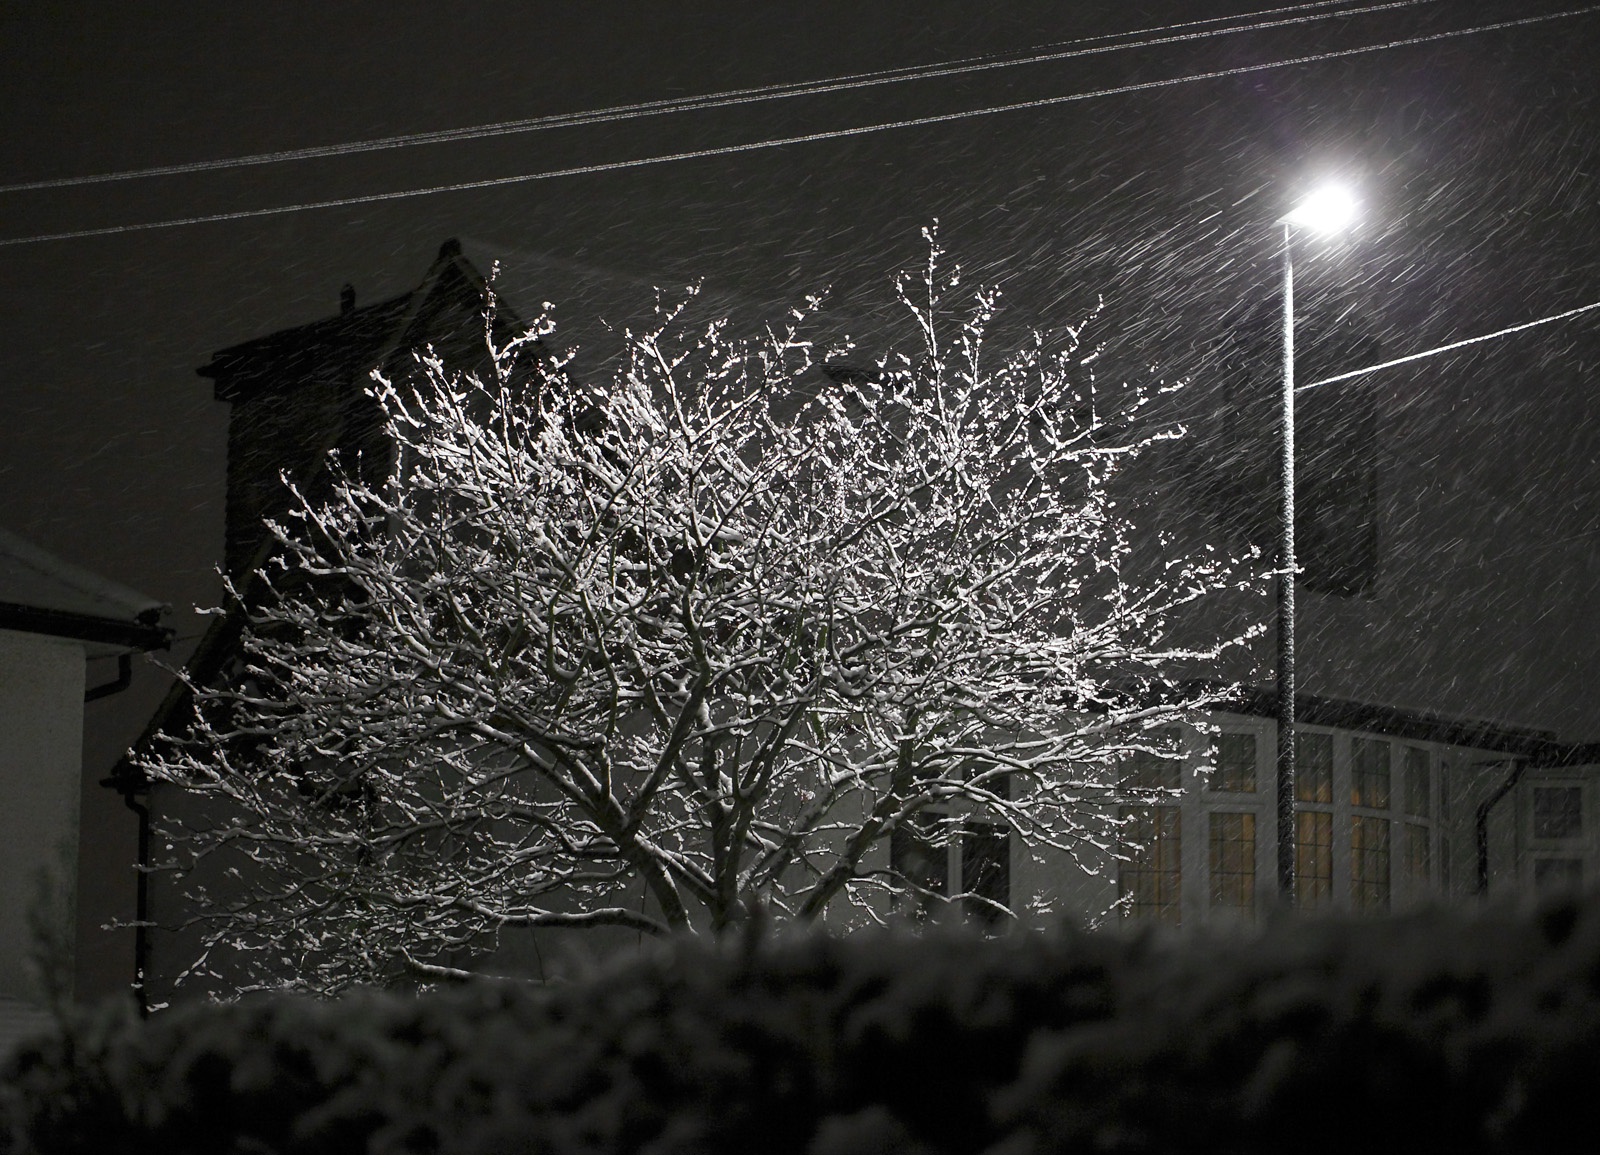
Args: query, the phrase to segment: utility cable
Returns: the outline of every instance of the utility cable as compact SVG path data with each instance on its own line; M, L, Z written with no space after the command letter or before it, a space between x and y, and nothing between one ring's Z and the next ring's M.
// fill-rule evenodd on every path
M377 203L457 191L470 191L573 176L597 174L667 163L743 153L791 145L847 138L871 133L1083 101L1253 73L1290 66L1320 62L1551 21L1600 11L1600 3L1579 8L1349 48L1076 93L846 128L629 159L418 188L155 221L0 239L0 247L102 236L262 217L309 210Z
M1435 0L1397 0L1306 16L1306 10L1348 5L1349 0L1319 0L1315 3L1148 28L1050 44L1017 58L996 54L966 58L940 65L922 65L860 73L825 80L777 84L480 125L224 158L0 185L0 193L70 187L332 157L508 135L842 91L998 69L1195 40L1439 2ZM1303 13L1293 17L1200 32L1178 30L1280 15L1287 12ZM1136 39L1160 32L1175 33L1152 39Z
M1580 307L1485 334L1454 342L1417 353L1339 374L1296 387L1296 393L1361 376L1448 352L1570 318L1600 308L1600 300Z

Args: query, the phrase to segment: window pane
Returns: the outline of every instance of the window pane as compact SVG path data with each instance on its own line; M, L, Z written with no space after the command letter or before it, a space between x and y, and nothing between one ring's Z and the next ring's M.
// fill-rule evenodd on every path
M1582 883L1582 860L1578 858L1546 858L1534 860L1534 882L1536 891L1552 892L1578 889Z
M1542 839L1579 837L1582 833L1582 794L1580 786L1565 787L1535 787L1533 794L1533 837Z
M1295 738L1296 761L1295 774L1295 795L1297 801L1331 803L1333 799L1332 775L1333 763L1333 735L1314 733L1296 733Z
M1352 901L1356 907L1387 909L1389 903L1390 875L1390 853L1389 820L1382 818L1356 815L1352 819Z
M1180 915L1180 815L1177 807L1122 808L1119 815L1126 821L1120 833L1125 860L1119 863L1118 883L1119 897L1125 917L1159 919L1178 923Z
M1332 881L1332 813L1301 811L1296 814L1296 898L1301 907L1308 908L1324 905L1331 899Z
M949 874L946 848L937 837L943 816L935 812L922 812L896 826L890 837L890 866L912 893L905 900L917 917L923 917L949 893Z
M1351 801L1353 805L1382 809L1390 806L1390 747L1387 741L1357 738L1352 740L1352 786Z
M1136 789L1177 791L1181 785L1182 759L1177 757L1163 757L1143 751L1133 751L1124 758L1119 785L1126 789ZM1179 735L1176 729L1164 729L1153 732L1147 739L1153 747L1178 749Z
M1216 763L1211 776L1209 788L1215 791L1242 793L1254 793L1256 789L1256 735L1247 733L1224 733L1217 736Z
M1431 878L1430 827L1415 823L1405 823L1405 866L1407 882L1413 884L1426 884Z
M1255 872L1255 815L1251 813L1211 813L1210 817L1210 900L1212 908L1225 908L1245 912L1254 912Z
M1005 920L1004 908L1010 907L1010 832L1004 827L990 823L971 822L965 825L960 839L962 891L969 896L965 902L965 912L969 918L986 925L993 925Z
M1439 815L1441 823L1448 824L1450 816L1450 766L1448 762L1441 762L1439 774Z
M1408 816L1427 818L1431 816L1431 789L1429 752L1422 748L1406 746L1403 753L1405 810Z

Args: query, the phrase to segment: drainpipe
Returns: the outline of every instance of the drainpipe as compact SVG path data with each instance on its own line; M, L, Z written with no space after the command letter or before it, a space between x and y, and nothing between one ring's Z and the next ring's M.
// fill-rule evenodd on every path
M118 656L118 675L115 680L86 690L83 701L86 703L117 694L129 688L131 681L132 668L131 653L124 652Z
M1512 766L1511 772L1492 794L1476 808L1477 894L1481 897L1487 895L1489 882L1488 821L1492 808L1516 786L1527 766L1527 760L1514 758L1509 760ZM1504 761L1486 765L1505 765Z
M132 986L140 1019L149 1018L149 1009L145 981L147 972L149 942L148 925L148 871L151 824L149 808L137 801L135 792L131 784L123 795L125 803L138 817L138 844L137 855L135 928L135 974Z
M147 966L148 942L148 876L145 868L149 862L150 814L148 808L137 801L138 780L131 774L122 774L120 764L113 776L102 781L101 785L115 787L138 819L138 835L135 926L135 977L133 985L136 1003L141 1018L149 1017L144 982ZM84 702L95 701L124 691L131 686L132 666L131 652L118 655L118 674L117 679L86 690Z

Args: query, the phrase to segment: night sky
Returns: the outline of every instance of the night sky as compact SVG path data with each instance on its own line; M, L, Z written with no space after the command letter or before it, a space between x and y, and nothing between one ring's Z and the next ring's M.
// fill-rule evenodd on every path
M845 138L430 196L101 236L10 244L8 240L545 172L1051 98L1349 49L1581 7L1544 0L1435 0L1289 26L964 75L462 142L114 183L0 193L0 523L42 546L173 606L180 661L204 625L190 608L219 601L227 411L195 371L216 349L333 314L346 281L364 303L414 288L445 238L459 237L481 268L502 261L504 295L527 316L546 299L588 339L596 308L620 327L652 294L704 278L707 294L743 316L767 314L825 287L846 320L875 316L891 272L919 258L918 228L937 218L945 245L975 279L1002 281L1018 324L1062 327L1104 299L1100 322L1118 370L1202 376L1226 334L1277 294L1276 218L1321 177L1338 176L1358 189L1363 219L1349 235L1299 252L1305 308L1353 316L1395 356L1600 300L1600 12L1369 53ZM379 138L1036 49L1063 42L1267 9L1270 2L648 4L169 3L0 7L0 183L19 183ZM1300 638L1308 690L1551 729L1567 740L1600 740L1591 673L1600 638L1600 434L1595 425L1600 313L1375 378L1380 496L1380 575L1372 598L1310 600ZM109 992L128 979L127 940L93 928L131 910L134 819L98 781L151 714L165 679L145 666L128 693L87 706L79 993Z

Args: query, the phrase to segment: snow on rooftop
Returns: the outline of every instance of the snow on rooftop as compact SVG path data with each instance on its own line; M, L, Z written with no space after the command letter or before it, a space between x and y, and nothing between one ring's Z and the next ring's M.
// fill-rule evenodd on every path
M121 621L134 621L143 613L162 608L161 602L64 560L0 527L0 602Z

